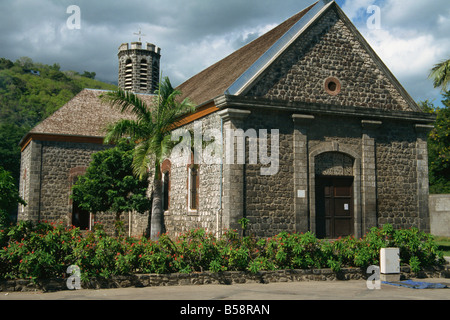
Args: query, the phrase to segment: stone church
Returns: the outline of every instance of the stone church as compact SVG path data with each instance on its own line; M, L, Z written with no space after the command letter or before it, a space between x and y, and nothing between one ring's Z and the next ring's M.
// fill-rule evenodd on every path
M181 129L193 129L200 124L203 131L215 129L221 132L241 129L244 134L245 161L210 163L180 163L169 158L162 164L164 227L169 234L176 235L189 229L201 227L216 233L228 228L240 228L238 221L243 217L249 219L248 231L260 237L272 236L282 231L293 232L311 231L323 238L335 238L348 235L361 236L372 227L390 223L399 228L415 227L429 232L428 192L427 135L434 121L433 116L422 111L389 70L334 1L320 0L293 16L265 34L184 82L177 88L196 105L196 111L181 119ZM52 115L30 131L20 143L22 149L20 191L29 206L19 208L19 219L60 221L90 229L94 220L109 223L114 215L83 213L70 198L72 184L88 167L92 153L110 147L103 144L104 126L124 116L98 100L102 91L85 89ZM151 103L155 87L158 82L160 49L149 43L134 42L119 46L119 87L137 93L146 103ZM269 146L277 148L276 171L272 174L261 174L262 170L272 164L249 160L251 133L265 131ZM122 217L130 235L139 236L149 231L149 214L130 213ZM277 140L270 139L277 129Z

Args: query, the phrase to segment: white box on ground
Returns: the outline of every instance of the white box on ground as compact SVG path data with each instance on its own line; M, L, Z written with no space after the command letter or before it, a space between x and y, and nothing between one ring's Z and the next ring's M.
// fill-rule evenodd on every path
M381 248L380 253L380 273L383 274L396 274L400 273L400 257L399 248Z

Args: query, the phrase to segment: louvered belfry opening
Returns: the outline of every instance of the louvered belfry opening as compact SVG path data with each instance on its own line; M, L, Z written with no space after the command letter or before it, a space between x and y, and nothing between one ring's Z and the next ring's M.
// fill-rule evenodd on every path
M160 54L161 50L160 48L150 43L132 42L129 44L124 42L119 48L118 56L119 60L119 66L118 85L120 89L126 90L135 93L140 93L153 94L158 87L159 79Z

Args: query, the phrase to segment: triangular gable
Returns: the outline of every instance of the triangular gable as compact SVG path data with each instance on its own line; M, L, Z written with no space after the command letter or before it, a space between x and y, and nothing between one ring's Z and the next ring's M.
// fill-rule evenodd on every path
M300 102L363 107L397 111L421 111L417 105L384 64L335 2L323 1L321 7L316 3L315 16L302 17L313 19L309 21L303 21L303 29L299 30L291 41L272 57L270 63L262 64L260 70L253 70L250 76L251 81L237 81L230 87L229 94L257 97L273 100L296 101ZM340 90L335 94L330 94L326 87L328 79L336 80ZM236 86L240 82L241 86Z

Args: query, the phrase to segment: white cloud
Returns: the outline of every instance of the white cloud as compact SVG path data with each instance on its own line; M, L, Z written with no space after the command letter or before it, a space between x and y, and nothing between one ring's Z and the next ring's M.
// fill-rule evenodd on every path
M172 75L171 80L174 85L177 85L206 68L217 62L252 40L260 36L277 25L271 24L267 24L251 28L246 28L242 30L235 30L223 35L209 35L196 41L183 44L179 44L172 47L170 52L165 52L164 61L162 65L163 73Z
M345 12L349 19L353 21L359 19L357 20L361 19L361 13L366 11L369 6L374 4L376 0L346 0L344 4L343 4L341 8Z
M365 38L380 57L387 64L394 73L406 77L421 74L425 70L430 68L430 63L437 60L443 53L441 46L437 43L432 35L420 35L413 37L399 37L387 30L370 30L365 34Z
M450 8L447 0L436 0L431 2L416 0L387 0L383 1L365 0L347 0L342 8L368 42L400 82L415 100L435 99L438 104L440 103L440 90L433 88L431 80L427 79L430 70L434 64L443 59L450 57L450 38L448 32L448 27L450 20ZM381 19L381 29L368 29L366 22L368 15L366 11L368 6L373 4L378 5L380 9Z

